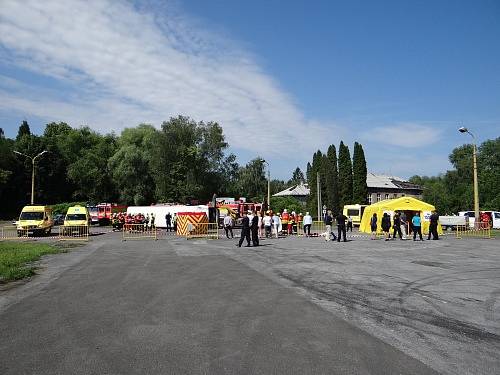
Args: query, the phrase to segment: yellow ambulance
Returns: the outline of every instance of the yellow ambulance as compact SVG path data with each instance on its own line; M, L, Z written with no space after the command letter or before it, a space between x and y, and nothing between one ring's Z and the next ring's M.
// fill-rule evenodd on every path
M88 226L90 221L90 216L87 208L82 206L77 205L75 206L69 207L64 220L64 226Z
M18 236L26 236L30 234L37 235L46 235L50 234L54 224L52 216L52 209L47 206L25 206L22 210L17 225L17 230Z

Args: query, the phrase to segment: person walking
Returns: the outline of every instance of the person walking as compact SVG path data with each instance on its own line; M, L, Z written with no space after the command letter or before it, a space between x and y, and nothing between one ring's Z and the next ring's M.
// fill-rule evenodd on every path
M337 242L341 241L342 234L343 236L343 241L347 243L346 234L346 220L348 220L348 219L341 211L336 218L337 222L337 227L338 231ZM352 225L352 219L351 221L351 227ZM352 232L352 227L351 230Z
M279 236L279 232L280 218L276 212L275 212L273 216L273 224L274 234L276 237L277 239Z
M265 234L266 238L270 238L271 236L272 221L272 217L270 212L269 212L264 216L263 221L265 232Z
M385 241L391 240L390 239L390 233L391 221L390 217L386 211L383 215L381 222L381 226L383 231L385 235Z
M259 246L259 216L257 215L253 215L252 218L250 225L252 242L253 246L255 247Z
M348 216L347 219L347 231L349 231L350 230L352 234L353 226L353 222L351 216Z
M399 212L395 212L394 218L393 221L393 240L397 239L396 238L396 233L398 233L400 240L404 240L403 239L401 228L401 221Z
M303 225L304 235L305 233L306 237L310 237L311 233L310 235L311 226L313 221L312 217L309 212L306 212L306 214L303 219Z
M324 221L326 229L326 231L325 240L328 241L330 240L330 236L332 231L332 225L333 219L330 211L328 211L325 216Z
M438 226L439 216L436 211L433 211L430 217L430 223L429 227L428 240L432 239L431 238L431 233L433 238L433 240L439 240L439 238L437 230Z
M246 212L243 214L242 225L241 234L239 242L237 246L241 247L244 240L246 240L247 244L246 247L250 247L250 222Z
M231 235L231 239L234 238L233 232L232 229L233 225L233 221L231 216L229 213L224 217L223 222L224 228L226 236L229 240L229 232Z
M376 239L377 231L377 214L375 213L373 213L373 215L371 219L370 220L370 226L372 234L371 239L374 240Z
M415 212L415 213L412 219L413 233L413 240L416 241L416 236L418 232L420 240L421 241L423 241L421 227L421 218L418 212Z
M257 212L258 222L258 237L261 238L263 237L263 216L262 218L263 213L260 211Z

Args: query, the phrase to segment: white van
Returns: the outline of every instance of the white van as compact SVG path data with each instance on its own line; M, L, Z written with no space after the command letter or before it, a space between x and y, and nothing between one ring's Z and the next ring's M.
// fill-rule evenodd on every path
M498 211L480 211L480 214L485 213L490 217L490 221L492 225L492 228L496 229L500 229L500 212ZM459 216L463 216L468 217L469 225L469 227L473 227L475 222L475 212L473 211L461 211L460 213L459 211Z

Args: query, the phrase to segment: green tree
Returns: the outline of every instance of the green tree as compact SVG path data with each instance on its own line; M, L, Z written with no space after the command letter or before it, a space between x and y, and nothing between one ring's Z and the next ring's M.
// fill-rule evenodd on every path
M213 193L228 192L233 191L238 177L238 171L234 155L225 156L224 151L228 146L224 139L222 129L217 123L211 122L206 124L202 122L198 123L184 116L180 116L163 123L162 128L157 137L152 159L153 175L156 186L156 195L158 199L163 201L186 202L192 199L198 199L207 200L211 198Z
M19 127L18 132L16 139L16 141L19 141L22 137L31 135L31 133L29 125L27 121L25 120L24 119Z
M353 172L352 176L353 182L353 197L352 202L360 204L365 204L367 199L368 190L366 181L367 175L367 169L365 157L362 145L357 142L354 143L353 160L352 164Z
M317 174L320 173L320 179L321 177L321 164L323 156L319 149L313 156L313 158L309 174L308 184L309 186L310 192L307 203L308 210L313 214L312 216L317 213L317 206L318 202L317 191Z
M352 169L352 165L351 161L350 154L348 147L341 141L339 148L338 164L339 182L339 186L340 206L341 208L348 204L352 203L353 184Z
M158 132L153 126L145 124L141 124L134 128L127 128L123 130L118 140L116 152L109 160L108 165L119 192L121 201L128 204L139 205L148 205L154 202L155 190L153 177L150 164L155 140Z
M288 181L288 185L297 185L305 183L305 180L304 175L300 168L298 167L293 171L292 176L292 178Z
M304 205L300 201L293 197L271 197L271 207L274 212L283 212L284 209L287 209L290 213L294 211L297 213L302 213L304 210Z
M264 202L267 194L267 185L264 168L264 164L261 162L262 158L257 157L246 164L244 167L240 168L238 184L241 196L245 196L253 201L257 201Z
M327 161L326 159L328 173L326 176L326 203L327 207L331 209L334 213L338 213L340 211L340 207L338 185L338 177L337 160L336 149L333 144L328 147L326 157L327 155Z

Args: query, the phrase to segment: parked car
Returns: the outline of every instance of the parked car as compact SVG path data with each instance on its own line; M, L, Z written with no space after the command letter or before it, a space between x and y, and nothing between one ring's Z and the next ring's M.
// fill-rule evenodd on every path
M54 225L63 225L64 221L64 214L56 214L54 217Z

